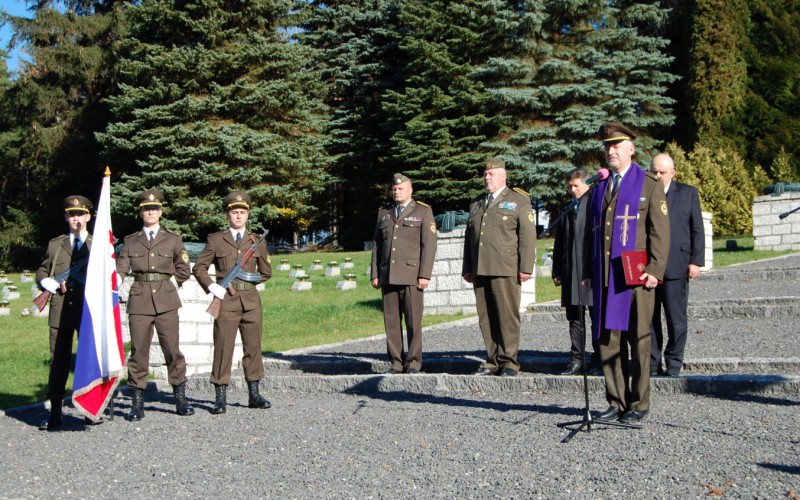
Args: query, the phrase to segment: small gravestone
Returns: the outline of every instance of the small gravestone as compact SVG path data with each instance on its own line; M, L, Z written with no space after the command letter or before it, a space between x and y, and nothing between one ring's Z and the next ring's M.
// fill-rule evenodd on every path
M31 294L34 298L39 295L39 294L41 291L37 284L34 283L31 287Z
M4 271L0 271L0 284L4 284L8 283L8 278L5 272Z
M726 251L734 251L738 250L738 245L736 240L730 239L731 240L726 240Z
M355 274L344 274L344 280L337 282L336 288L339 290L346 290L358 288L355 280L356 278Z
M316 271L321 270L323 269L322 262L321 260L315 260L314 259L312 267L311 265L309 269L311 271Z
M30 271L28 270L24 270L21 276L20 281L22 283L28 283L33 282L33 278Z
M10 315L11 310L10 309L10 304L8 301L4 300L0 302L0 315Z
M6 281L6 282L0 291L0 293L2 293L4 295L10 290L8 289L14 285L14 282L9 280L10 281Z
M344 262L342 266L342 269L349 269L354 268L354 265L352 261L352 258L344 258Z
M279 264L277 268L278 271L289 271L290 267L288 259L282 259Z
M49 299L47 304L41 312L37 306L31 307L31 315L34 317L49 317ZM42 291L37 289L36 293L32 294L34 299L40 294L43 293Z
M289 273L289 277L293 277L293 278L306 275L305 271L303 270L303 266L298 264L293 266L293 270Z
M295 292L298 291L306 291L312 289L312 282L308 281L309 277L307 275L297 276L297 281L294 282L292 286L291 291Z
M325 271L325 276L327 277L334 276L338 276L342 273L339 267L338 262L334 261L330 261L328 264L328 268Z
M20 298L20 294L16 286L11 285L6 287L3 297L6 300L15 300Z

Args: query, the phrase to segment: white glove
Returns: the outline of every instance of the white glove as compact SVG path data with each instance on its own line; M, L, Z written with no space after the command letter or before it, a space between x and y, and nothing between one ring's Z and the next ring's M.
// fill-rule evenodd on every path
M209 284L209 292L219 299L223 300L227 292L225 288L216 283Z
M60 287L59 283L52 278L48 277L43 279L42 279L40 283L42 287L50 293L55 294Z

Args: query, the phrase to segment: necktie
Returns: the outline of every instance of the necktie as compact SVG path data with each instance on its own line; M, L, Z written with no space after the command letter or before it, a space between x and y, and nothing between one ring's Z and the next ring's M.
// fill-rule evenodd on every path
M402 205L397 205L396 208L396 218L399 219L401 214L403 211L405 207Z
M240 245L242 239L242 237L241 233L237 233L236 238L236 242L237 246L241 246Z
M151 230L149 233L149 240L151 244L154 240L155 235L154 231Z
M619 186L621 180L621 176L617 174L614 174L614 178L613 178L611 194L615 194Z
M492 202L493 200L493 196L492 194L488 194L486 198L486 207L484 208L488 208Z

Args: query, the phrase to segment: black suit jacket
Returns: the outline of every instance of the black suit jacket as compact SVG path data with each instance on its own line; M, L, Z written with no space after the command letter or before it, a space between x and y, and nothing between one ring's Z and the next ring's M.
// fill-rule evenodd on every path
M561 280L561 303L563 307L575 305L592 305L592 290L585 290L581 283L583 272L584 246L585 231L589 200L589 196L583 195L577 210L573 207L558 223L556 230L553 253L552 276Z
M700 267L704 266L705 240L703 223L698 192L694 187L677 182L672 181L666 196L669 210L670 228L670 251L664 276L664 280L686 279L688 275L688 264L694 264Z

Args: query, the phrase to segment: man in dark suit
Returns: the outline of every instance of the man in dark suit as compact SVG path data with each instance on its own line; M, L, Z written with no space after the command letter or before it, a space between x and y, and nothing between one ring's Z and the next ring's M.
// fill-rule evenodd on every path
M210 381L215 387L215 403L211 412L215 414L226 413L226 391L231 377L232 361L237 330L241 335L243 350L242 366L248 387L248 407L264 409L271 407L271 403L260 394L259 384L265 373L261 345L263 316L261 298L255 286L271 278L271 265L265 240L261 241L253 255L244 265L240 273L227 290L218 284L236 264L237 260L256 242L256 237L245 228L252 202L248 193L235 191L224 197L223 204L229 223L229 228L209 235L207 243L197 260L192 271L202 288L222 301L220 313L214 322L214 347L212 371ZM216 281L209 276L209 268L213 264L216 270Z
M593 297L593 335L599 339L608 408L597 416L598 420L620 419L624 423L639 423L649 413L650 397L650 372L649 368L650 332L656 287L664 272L669 249L669 221L667 204L662 185L654 174L647 173L631 160L635 152L633 131L619 123L609 122L601 126L600 133L611 175L591 188L586 248L589 259L584 268L584 277L589 270ZM642 284L630 285L626 283L622 251L643 251L646 264L633 275Z
M687 337L687 316L689 280L697 277L704 263L705 237L698 191L693 187L673 180L675 173L674 162L667 154L659 154L651 161L651 170L663 183L670 215L670 250L663 282L656 287L655 304L651 332L651 359L650 370L651 376L661 373L671 376L678 376L683 365L684 353ZM661 368L662 349L664 345L661 318L661 310L662 304L666 319L668 338L663 353L665 368Z
M389 359L391 363L390 373L418 374L422 365L422 338L423 292L427 288L432 273L437 241L436 227L430 206L412 199L413 190L411 180L397 172L393 177L391 190L394 203L380 210L373 238L371 273L371 283L374 288L381 288L384 311L384 319ZM402 324L404 316L408 339L408 355L404 355Z
M134 281L130 289L126 309L128 314L131 339L131 351L128 363L128 385L131 391L132 404L126 420L134 422L144 418L143 392L147 384L150 349L154 326L168 369L168 379L174 390L177 414L183 416L195 414L185 395L186 373L186 360L179 347L179 318L178 309L182 306L177 289L190 277L189 258L180 235L160 226L164 197L158 190L149 190L140 194L135 202L144 226L141 230L124 238L124 246L117 260L117 272L121 282L127 274L133 275Z
M51 412L49 418L40 424L40 429L52 431L62 426L62 408L71 364L74 333L79 330L84 302L85 279L92 239L87 226L91 218L92 203L86 197L73 195L64 199L64 218L69 228L69 233L52 239L48 245L46 257L36 272L36 280L41 290L46 290L51 293L49 309L50 344L51 359L47 395L51 405ZM59 283L53 277L74 267L80 268L70 274L65 282ZM87 419L86 424L96 423Z
M521 284L532 277L535 259L536 232L529 195L520 189L509 189L506 184L507 176L504 159L490 157L486 161L483 176L485 192L471 202L465 237L462 275L465 281L473 284L479 321L487 352L487 358L475 375L485 375L516 376L520 368L517 357L520 339L520 314Z
M568 187L573 199L566 207L567 212L561 218L556 229L552 265L552 278L555 286L561 287L561 304L566 310L571 343L571 361L561 375L574 375L580 373L583 367L584 360L581 356L584 352L585 333L580 316L587 310L582 306L589 307L589 316L592 310L592 292L581 286L583 261L585 227L588 204L588 197L583 197L590 187L586 183L587 173L583 168L577 168L569 172L566 176ZM592 343L593 349L591 365L593 374L600 374L599 346L593 338Z

